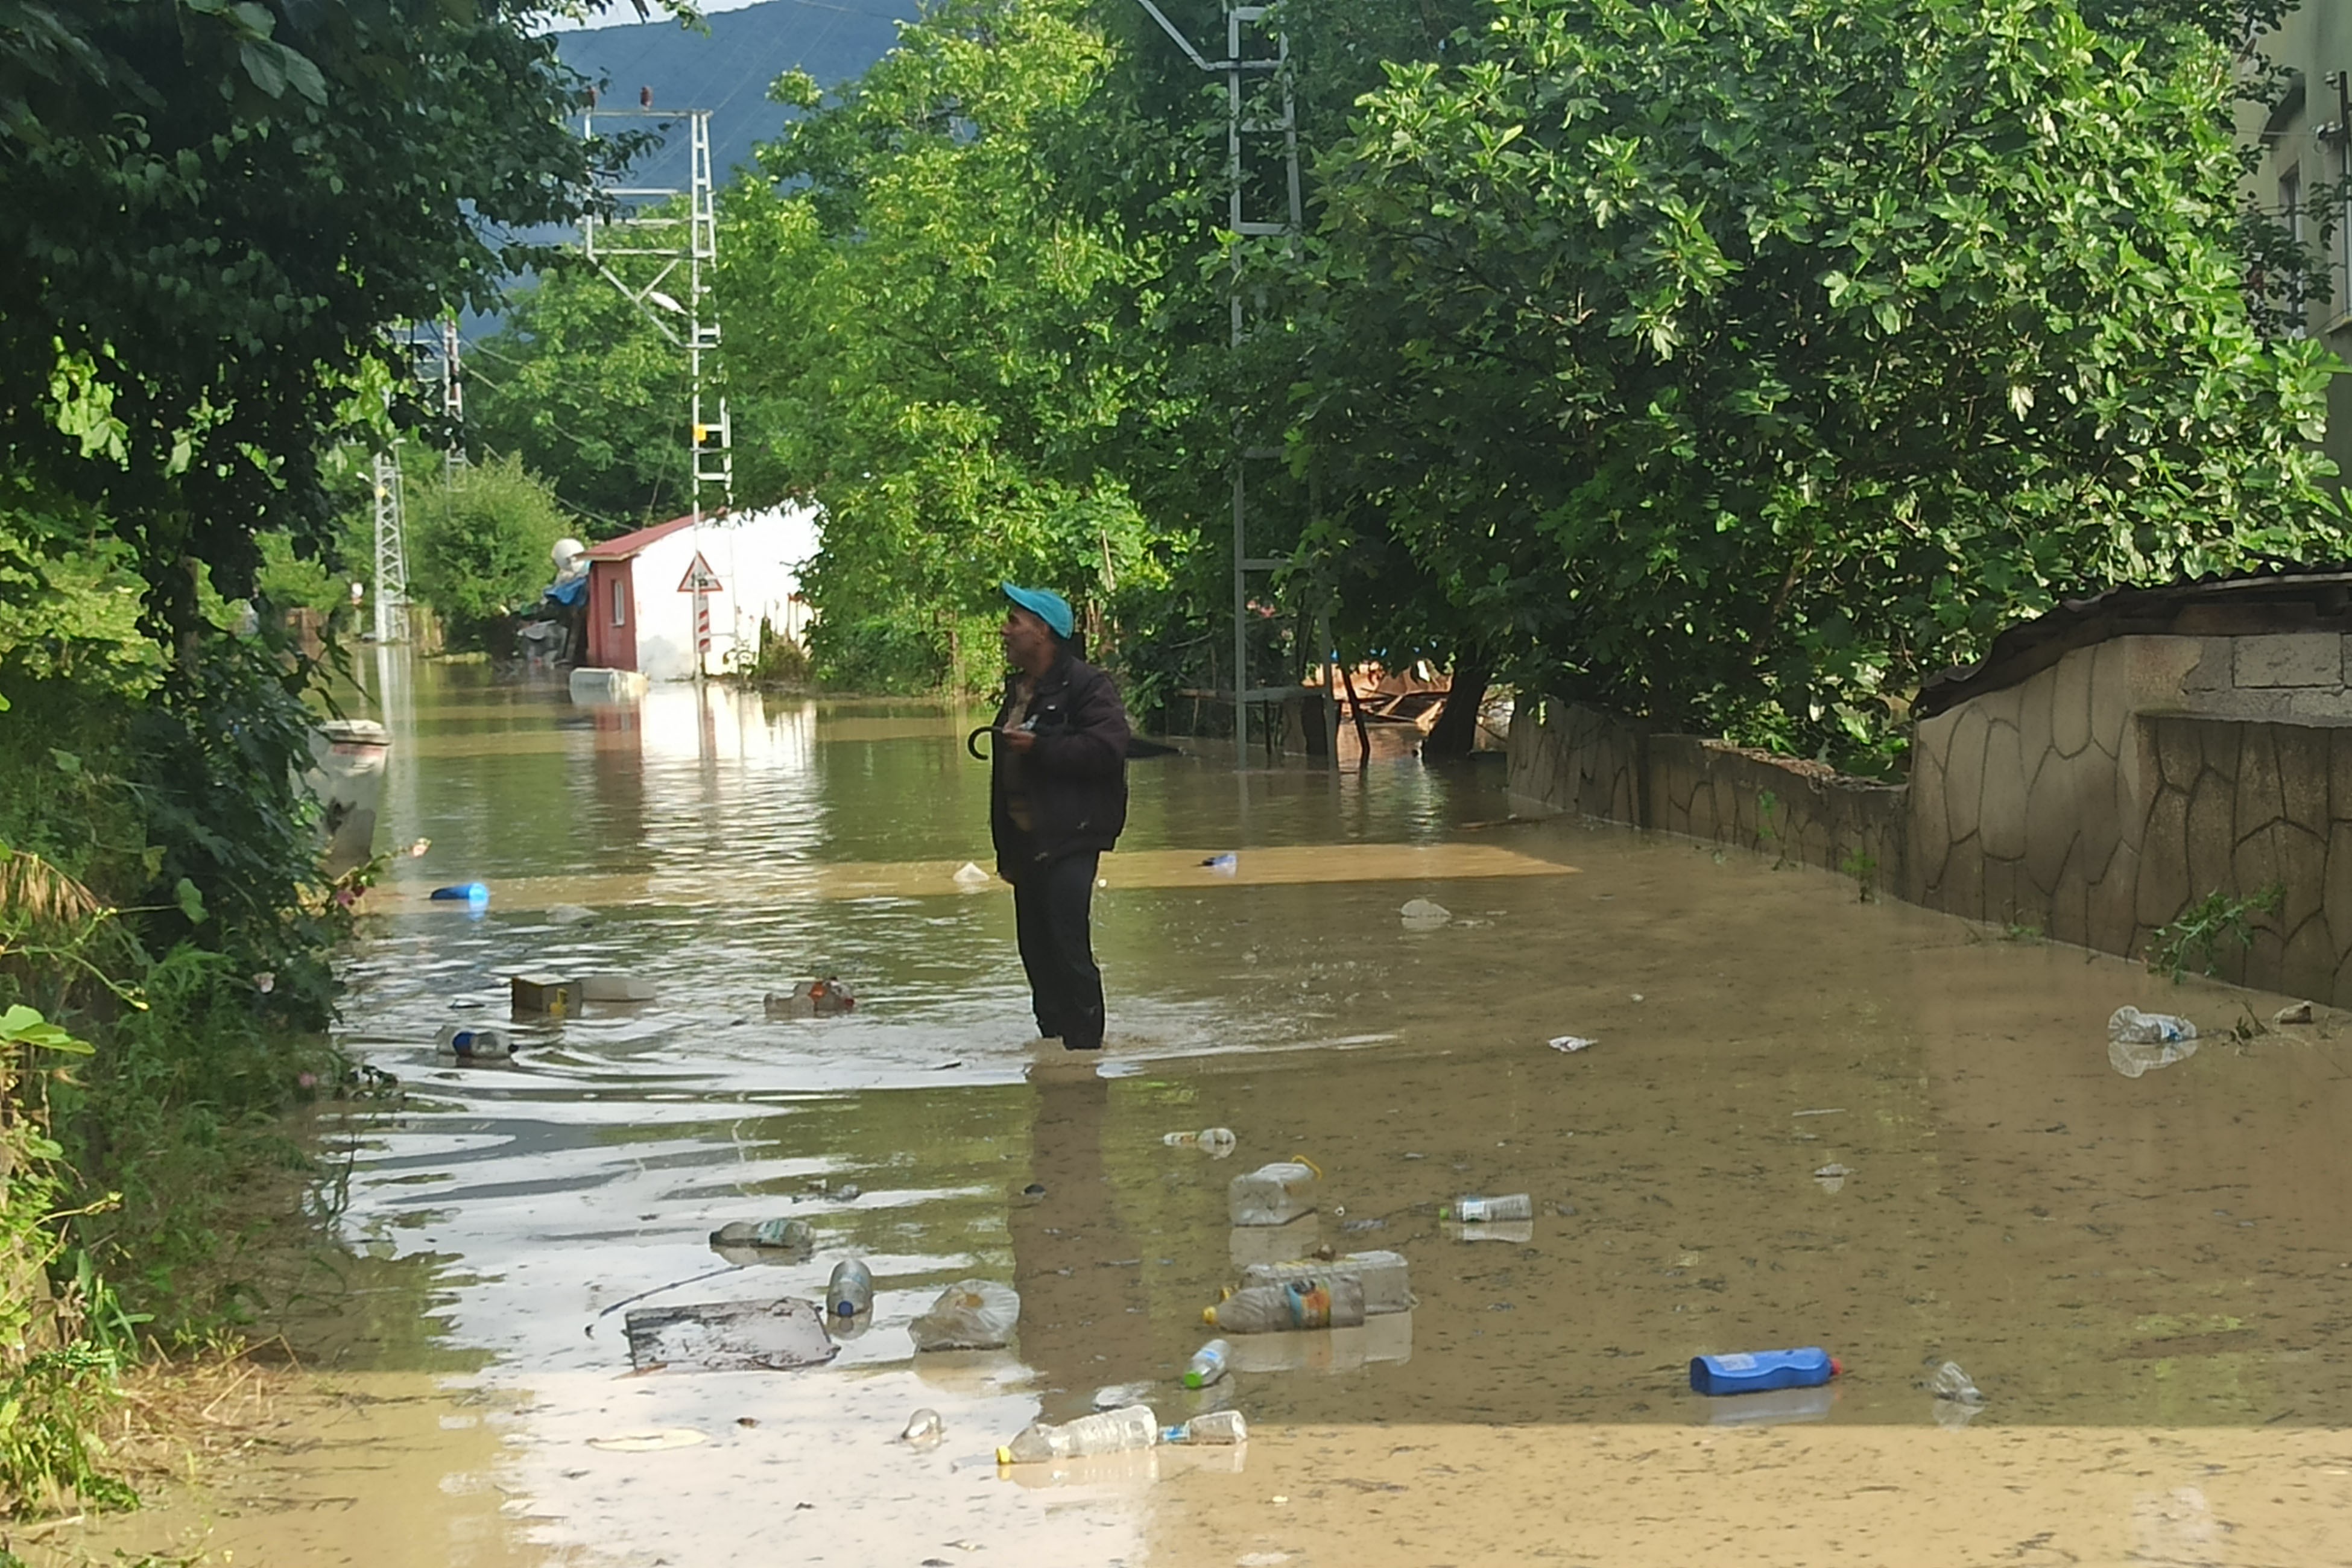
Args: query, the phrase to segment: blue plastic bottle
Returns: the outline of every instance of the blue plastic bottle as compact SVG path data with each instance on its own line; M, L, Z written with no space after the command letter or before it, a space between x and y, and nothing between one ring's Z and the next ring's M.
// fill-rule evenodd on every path
M1821 1385L1843 1373L1840 1362L1817 1346L1801 1349L1694 1357L1689 1365L1690 1384L1696 1393L1711 1395L1737 1394Z

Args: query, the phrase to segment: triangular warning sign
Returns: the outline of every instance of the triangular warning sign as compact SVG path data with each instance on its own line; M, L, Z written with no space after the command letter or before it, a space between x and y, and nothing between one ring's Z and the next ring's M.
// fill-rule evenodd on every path
M724 585L698 551L677 590L682 593L704 593L722 591Z

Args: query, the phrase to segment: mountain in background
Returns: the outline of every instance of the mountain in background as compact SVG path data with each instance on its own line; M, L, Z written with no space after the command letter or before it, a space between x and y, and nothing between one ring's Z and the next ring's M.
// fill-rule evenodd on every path
M785 124L785 110L765 97L770 83L787 70L802 68L828 89L860 75L896 44L898 21L915 18L919 0L767 0L761 4L708 16L708 32L688 30L674 23L650 23L576 30L558 36L561 58L602 87L602 103L610 108L635 108L642 89L650 88L656 110L710 110L713 178L723 186L734 166L750 164L754 143L773 139ZM678 125L659 148L642 155L630 183L662 187L687 185L688 153L684 127Z

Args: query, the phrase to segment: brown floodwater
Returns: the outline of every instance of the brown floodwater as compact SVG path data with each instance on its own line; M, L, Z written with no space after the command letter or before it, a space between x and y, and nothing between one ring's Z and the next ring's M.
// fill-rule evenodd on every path
M1851 880L1612 826L1509 821L1499 765L1248 768L1212 751L1133 765L1134 822L1097 896L1112 1037L1099 1063L1033 1043L1003 889L957 883L963 862L987 863L984 769L961 752L966 711L662 688L635 708L575 708L562 687L386 659L371 683L395 736L379 845L433 840L396 870L349 963L343 1045L405 1087L401 1102L336 1124L356 1288L313 1293L314 1407L238 1464L131 1519L50 1534L50 1553L210 1550L223 1563L2334 1563L2352 1560L2352 1362L2341 1341L2352 1310L2352 1091L2340 1016L2259 1030L2286 998L2153 978L2137 965L1858 897ZM819 1294L834 1262L855 1255L875 1271L876 1310L829 1365L793 1373L631 1373L628 1308ZM1325 1245L1402 1251L1418 1305L1356 1330L1236 1342L1238 1372L1198 1394L1176 1379L1241 1264ZM999 1470L992 1451L1032 1418L1080 1415L1110 1388L1137 1389L1166 1422L1230 1405L1251 1421L1248 1445ZM520 1026L513 1065L457 1068L432 1054L436 1029L505 1017L510 973L622 972L651 982L657 999ZM976 1276L1021 1291L1017 1340L1005 1352L915 1355L906 1326L948 1282ZM1705 1401L1686 1389L1691 1355L1814 1343L1843 1358L1844 1376L1811 1394ZM1322 1170L1320 1212L1278 1236L1228 1228L1224 1188L1236 1173L1297 1153ZM2207 1036L2188 1060L2127 1079L2110 1067L2105 1021L2121 1003L2188 1014ZM813 1258L732 1270L705 1240L723 1222L782 1215L815 1226ZM1457 1194L1520 1192L1536 1203L1525 1230L1469 1241L1437 1214ZM770 1020L762 996L835 973L857 989L850 1016ZM1973 1415L1928 1391L1941 1361L1960 1362L1986 1397ZM1162 1133L1216 1124L1239 1135L1229 1160L1162 1144ZM614 1453L592 1441L653 1428L693 1433L693 1447ZM940 1411L946 1441L920 1451L895 1440L916 1407ZM428 900L433 886L478 879L493 890L485 912ZM1443 924L1401 918L1412 899L1444 906Z

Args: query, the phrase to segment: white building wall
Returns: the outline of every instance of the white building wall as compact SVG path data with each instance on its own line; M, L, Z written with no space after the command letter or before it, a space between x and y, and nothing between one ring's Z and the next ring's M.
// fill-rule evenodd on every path
M647 545L632 562L633 597L637 607L636 667L653 681L688 679L695 674L694 595L678 591L698 551L722 586L708 595L711 639L703 673L719 676L754 658L761 616L789 635L799 636L806 620L805 607L798 603L799 570L816 551L816 518L813 509L787 506L686 528Z

